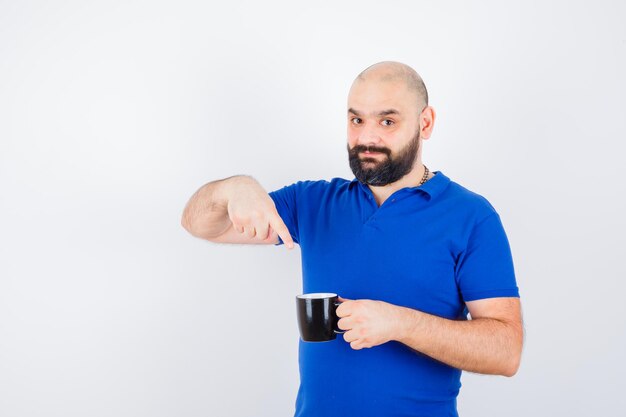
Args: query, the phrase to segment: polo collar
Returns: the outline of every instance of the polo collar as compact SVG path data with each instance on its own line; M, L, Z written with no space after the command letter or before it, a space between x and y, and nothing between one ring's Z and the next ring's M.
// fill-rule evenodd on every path
M409 187L405 187L395 192L400 192L423 193L429 197L429 201L435 198L442 193L450 182L450 179L441 171L432 171L435 175L421 186ZM372 193L368 186L362 183L355 178L351 181L350 186L356 184L364 191L370 194Z

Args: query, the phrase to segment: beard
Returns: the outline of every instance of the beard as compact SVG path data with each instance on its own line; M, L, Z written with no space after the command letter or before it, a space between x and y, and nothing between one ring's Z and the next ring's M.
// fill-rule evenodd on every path
M351 150L348 144L349 165L355 176L360 182L374 186L383 186L398 181L412 170L417 154L419 147L419 143L420 133L418 129L416 134L405 147L398 152L397 155L391 155L391 150L387 148L362 145L355 145ZM381 152L387 157L380 161L374 158L366 157L361 159L358 154L367 150L374 152Z

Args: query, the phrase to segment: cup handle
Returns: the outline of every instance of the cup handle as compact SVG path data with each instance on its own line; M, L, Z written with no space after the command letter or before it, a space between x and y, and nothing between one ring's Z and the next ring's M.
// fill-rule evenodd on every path
M333 329L334 333L337 334L342 334L346 332L342 330L337 329ZM334 302L335 307L339 307L338 306L343 303L339 301L335 301L337 302Z

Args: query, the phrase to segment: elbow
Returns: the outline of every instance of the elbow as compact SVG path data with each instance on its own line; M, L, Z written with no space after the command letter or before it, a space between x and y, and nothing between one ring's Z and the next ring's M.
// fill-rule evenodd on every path
M192 222L189 217L190 217L186 209L182 214L180 223L183 228L189 233L193 236L197 236L197 235L194 230L194 228Z
M181 217L181 226L186 230L189 232L190 232L190 227L189 222L186 215L186 212L184 211Z
M195 221L186 209L181 216L180 224L188 233L194 237L206 240L213 242L216 238L216 236L208 233L205 229L201 228L197 221Z
M523 336L521 336L516 344L514 351L508 356L506 365L503 370L502 375L507 377L511 377L515 375L518 371L521 363L522 350L523 346Z
M503 370L504 371L500 374L507 377L512 377L518 372L520 364L520 362L519 358L516 358L511 360Z

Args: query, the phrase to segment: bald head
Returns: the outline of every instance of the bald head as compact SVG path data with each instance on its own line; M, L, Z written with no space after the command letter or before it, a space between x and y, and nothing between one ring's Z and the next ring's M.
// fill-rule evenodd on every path
M368 67L357 76L353 84L359 82L366 82L372 80L382 82L401 82L405 84L408 91L414 95L417 103L417 107L421 112L428 104L428 94L422 79L414 69L407 65L396 61L382 61Z

